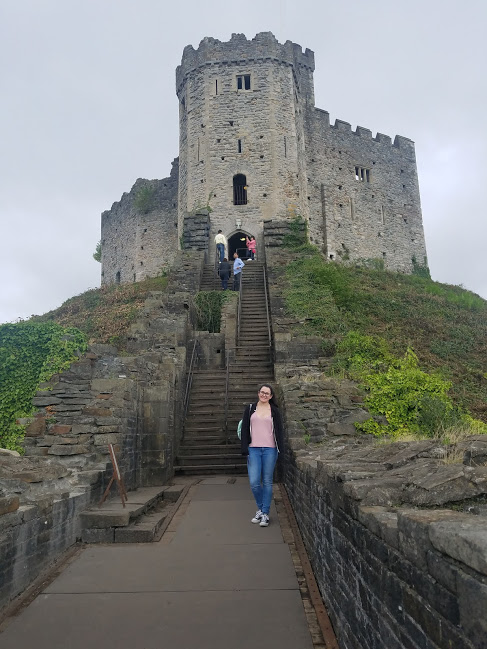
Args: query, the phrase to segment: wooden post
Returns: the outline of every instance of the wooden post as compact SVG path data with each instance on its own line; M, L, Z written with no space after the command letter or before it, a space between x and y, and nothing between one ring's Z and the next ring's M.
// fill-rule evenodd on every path
M119 468L114 449L113 444L109 444L109 451L112 463L113 469L113 473L108 485L100 501L98 506L100 507L107 497L111 487L114 481L116 481L118 486L121 499L123 507L125 508L125 502L128 501L127 494L123 480Z

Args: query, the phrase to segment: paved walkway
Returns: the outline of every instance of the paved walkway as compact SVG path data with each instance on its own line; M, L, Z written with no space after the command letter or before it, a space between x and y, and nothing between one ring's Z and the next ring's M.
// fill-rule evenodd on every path
M255 507L246 477L217 477L203 478L191 487L160 541L152 544L89 545L11 622L0 636L0 649L67 649L96 649L103 647L121 649L273 649L314 649L289 546L284 541L274 502L271 511L271 526L264 528L250 523Z

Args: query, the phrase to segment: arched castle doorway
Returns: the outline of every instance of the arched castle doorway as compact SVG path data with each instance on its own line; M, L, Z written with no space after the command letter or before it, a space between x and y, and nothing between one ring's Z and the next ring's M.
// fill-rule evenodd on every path
M228 244L228 248L229 260L233 260L233 254L237 251L241 258L245 259L247 254L246 239L246 233L241 231L237 231L227 239Z

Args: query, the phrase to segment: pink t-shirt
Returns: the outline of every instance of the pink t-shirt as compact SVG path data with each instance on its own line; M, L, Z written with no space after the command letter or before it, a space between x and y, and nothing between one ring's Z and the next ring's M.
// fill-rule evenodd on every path
M273 432L272 419L271 413L268 417L263 418L259 417L255 411L250 418L251 428L251 440L250 447L270 447L275 448L276 446Z

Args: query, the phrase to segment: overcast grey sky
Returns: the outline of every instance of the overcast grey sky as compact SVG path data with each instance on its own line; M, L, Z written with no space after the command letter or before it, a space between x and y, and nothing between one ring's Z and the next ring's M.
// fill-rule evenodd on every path
M169 175L171 160L178 155L178 106L175 90L175 70L186 44L196 47L205 35L228 41L233 31L253 38L259 31L272 31L281 43L288 39L314 51L316 106L329 111L332 122L337 118L393 136L399 134L415 140L426 240L433 280L462 285L487 299L486 219L484 197L487 176L486 75L487 47L487 0L346 0L248 0L244 4L219 0L171 2L160 0L0 0L0 163L1 275L0 323L44 313L84 290L99 286L100 265L91 258L100 235L100 214L129 190L137 178L162 178Z

